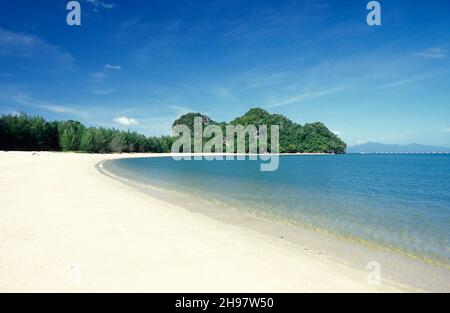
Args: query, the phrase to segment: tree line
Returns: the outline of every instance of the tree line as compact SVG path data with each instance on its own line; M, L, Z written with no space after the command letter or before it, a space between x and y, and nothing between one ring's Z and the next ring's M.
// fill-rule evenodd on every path
M0 117L0 150L25 151L76 151L92 153L148 152L159 153L167 153L171 151L172 144L176 138L171 136L149 137L134 132L98 127L87 127L77 121L47 121L41 117L31 116L24 113L17 115L4 115ZM302 125L296 123L281 114L272 114L260 108L253 108L243 115L233 120L227 124L244 126L253 125L259 129L260 125L280 125L279 143L280 153L346 153L346 144L339 137L328 129L324 124L319 122ZM212 124L220 125L225 135L226 122L215 122L207 116L199 113L186 113L173 122L173 126L181 124L189 126L193 134L194 117L202 117L203 127ZM223 151L230 152L224 147Z
M92 153L149 152L159 153L170 152L173 140L171 136L149 137L134 132L111 129L100 127L87 127L77 121L48 121L41 117L32 116L22 113L18 115L2 115L0 118L0 150L21 151L76 151Z

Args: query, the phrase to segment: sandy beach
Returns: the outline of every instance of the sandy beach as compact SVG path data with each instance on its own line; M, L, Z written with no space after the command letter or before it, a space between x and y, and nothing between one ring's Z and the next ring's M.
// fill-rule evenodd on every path
M402 292L410 289L386 280L378 286L371 286L366 281L368 271L363 268L355 269L332 260L325 254L320 255L240 227L229 225L205 216L151 197L100 173L95 165L103 160L122 157L140 157L144 155L100 155L38 152L34 153L0 152L0 292L25 291L39 292L44 291L78 292L85 291L202 292L338 292Z

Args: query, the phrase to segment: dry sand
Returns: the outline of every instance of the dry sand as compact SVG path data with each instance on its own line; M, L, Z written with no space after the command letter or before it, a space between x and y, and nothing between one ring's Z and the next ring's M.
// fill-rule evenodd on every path
M367 292L404 291L409 289L385 280L380 286L370 286L366 281L368 271L350 268L331 260L325 255L318 255L237 226L232 226L151 197L102 174L94 166L102 160L121 157L135 157L124 155L99 155L40 152L36 153L0 152L0 291L52 291L75 292L84 291L213 292L258 292L262 291L289 292Z

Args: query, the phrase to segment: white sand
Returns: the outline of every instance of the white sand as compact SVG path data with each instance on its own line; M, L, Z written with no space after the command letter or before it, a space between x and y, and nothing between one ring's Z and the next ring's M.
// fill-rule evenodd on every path
M51 153L38 153L0 152L0 291L173 291L212 292L267 291L324 292L345 291L406 291L404 287L385 281L378 287L367 285L366 278L368 273L365 269L355 270L330 260L326 255L317 255L286 243L235 226L231 226L150 197L100 173L94 166L101 160L125 156Z

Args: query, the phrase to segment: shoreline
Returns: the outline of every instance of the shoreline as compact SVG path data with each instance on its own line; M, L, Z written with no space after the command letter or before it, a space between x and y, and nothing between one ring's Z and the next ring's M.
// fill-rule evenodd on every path
M65 291L69 292L92 291L162 291L257 292L315 292L397 292L418 290L385 279L380 286L369 286L366 281L367 271L359 270L332 260L325 254L308 253L288 243L265 236L253 231L225 223L149 196L99 173L95 165L103 160L133 157L157 157L170 155L140 154L100 155L39 152L0 152L0 165L3 175L0 181L0 189L4 195L0 212L0 290L8 292L17 291Z
M96 166L100 173L151 196L166 202L179 205L187 210L207 216L224 223L249 230L278 241L292 245L301 250L308 251L313 254L323 255L340 264L345 264L355 269L364 269L366 265L373 260L377 260L382 264L384 275L394 281L418 290L437 292L450 289L448 281L450 273L447 264L436 263L424 257L409 254L408 252L379 245L375 243L358 240L358 238L350 238L339 236L326 230L313 229L304 225L297 224L284 220L261 216L221 206L215 202L211 202L205 198L172 190L166 190L147 183L141 183L119 176L102 165L110 160L100 161Z

